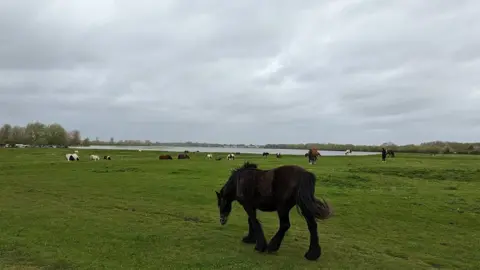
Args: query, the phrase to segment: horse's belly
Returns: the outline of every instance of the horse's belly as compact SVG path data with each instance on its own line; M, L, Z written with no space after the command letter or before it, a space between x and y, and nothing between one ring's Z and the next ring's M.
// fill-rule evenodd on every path
M268 200L270 201L259 201L256 206L256 208L262 211L269 212L276 211L277 209L277 208L276 204L272 201Z
M260 210L266 212L272 212L277 210L277 207L274 205L261 205L257 208Z
M240 199L240 198L236 200L242 205L248 205L256 209L266 212L272 212L277 210L277 206L276 205L273 201L268 200L259 200L258 198L246 200L247 199Z

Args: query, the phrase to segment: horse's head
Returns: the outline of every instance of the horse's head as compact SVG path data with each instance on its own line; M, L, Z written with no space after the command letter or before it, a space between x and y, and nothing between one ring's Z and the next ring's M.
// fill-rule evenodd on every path
M220 224L223 225L227 224L228 217L232 209L232 203L236 198L236 189L238 174L245 170L254 170L258 168L257 164L251 163L246 161L241 167L237 168L231 170L231 173L229 178L225 184L219 192L216 191L217 201L217 205L219 210L220 220Z
M219 211L220 218L219 219L221 225L225 225L228 221L228 217L232 209L232 200L230 195L225 193L225 188L221 188L223 189L219 192L216 191L217 199L217 204Z

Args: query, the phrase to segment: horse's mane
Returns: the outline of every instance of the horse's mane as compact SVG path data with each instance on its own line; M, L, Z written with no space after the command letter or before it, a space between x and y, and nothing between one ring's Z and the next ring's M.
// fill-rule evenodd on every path
M245 170L254 169L258 169L258 165L254 163L246 162L242 165L243 166L233 169L232 168L231 175L227 181L222 189L222 191L224 190L226 186L229 186L234 183L234 182L236 178L234 175L238 172Z
M258 167L258 165L254 163L251 163L247 161L248 162L246 162L240 167L236 168L232 170L232 173L247 169L257 169Z
M258 165L254 163L251 163L247 161L240 167L233 169L232 168L231 175L233 175L238 172L245 170L252 169L258 169Z

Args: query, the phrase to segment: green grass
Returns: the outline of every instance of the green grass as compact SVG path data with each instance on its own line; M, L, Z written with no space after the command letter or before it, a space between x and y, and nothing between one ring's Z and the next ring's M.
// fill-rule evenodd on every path
M466 156L436 156L399 154L396 159L381 164L379 156L355 157L321 157L316 165L309 165L304 157L263 158L259 155L241 155L234 161L204 160L204 154L191 154L192 160L157 160L158 152L112 151L92 150L100 155L112 155L113 161L88 161L88 150L80 150L81 162L67 162L64 157L68 149L0 149L0 269L428 269L437 268L460 269L480 269L480 157ZM319 222L320 243L323 249L323 256L315 263L302 258L308 247L308 231L304 221L295 210L291 211L292 223L278 254L257 254L251 246L240 242L247 229L246 215L236 202L227 226L219 225L215 193L226 181L230 169L241 164L246 160L257 162L261 168L270 168L283 164L295 164L303 166L316 173L318 177L316 193L325 197L334 206L335 216L324 222ZM276 213L258 213L268 239L272 237L278 227Z

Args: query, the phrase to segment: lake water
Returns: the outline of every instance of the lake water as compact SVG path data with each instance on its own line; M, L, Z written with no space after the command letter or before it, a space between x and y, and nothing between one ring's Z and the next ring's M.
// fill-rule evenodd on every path
M97 149L120 150L136 150L149 151L182 152L186 150L193 152L200 151L198 152L211 153L219 152L224 153L233 153L238 152L248 154L261 154L264 152L269 152L270 154L279 153L287 155L304 155L308 150L296 149L278 149L256 148L240 148L218 147L186 147L164 146L127 146L105 145L97 146L93 145L86 147L72 147L70 148L83 149ZM326 156L343 156L345 152L341 151L334 151L320 150L321 155ZM358 152L354 151L351 155L374 155L380 153L372 152Z

